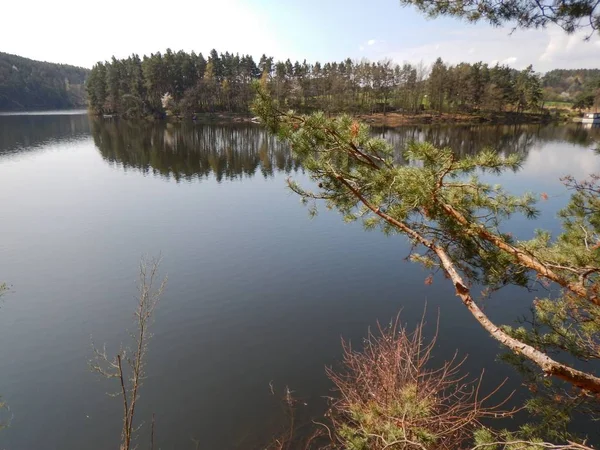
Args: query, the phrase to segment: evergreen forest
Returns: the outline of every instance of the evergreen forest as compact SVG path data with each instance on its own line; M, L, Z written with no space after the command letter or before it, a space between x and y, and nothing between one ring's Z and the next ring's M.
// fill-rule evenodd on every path
M37 61L10 54L0 52L0 111L38 110L47 109L62 109L84 107L86 103L85 81L90 71L84 68L63 64L59 64Z
M425 109L439 113L508 112L543 111L547 91L564 100L571 101L581 90L570 88L580 79L566 76L563 71L552 71L548 80L530 66L522 70L499 64L473 63L448 64L439 58L431 65L405 63L401 65L388 60L373 62L348 59L338 62L277 61L264 55L257 62L250 56L212 50L207 57L201 54L168 51L155 53L141 58L137 55L96 64L91 71L87 85L89 107L93 113L118 115L124 117L162 117L166 114L189 116L199 113L249 113L254 93L252 86L253 80L261 80L280 104L301 112L321 110L330 113L366 114L394 112L417 113ZM597 71L586 71L590 73L588 84L597 86L600 75Z

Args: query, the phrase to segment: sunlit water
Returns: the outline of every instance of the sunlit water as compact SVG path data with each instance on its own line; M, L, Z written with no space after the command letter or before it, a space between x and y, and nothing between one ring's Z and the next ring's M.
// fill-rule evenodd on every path
M0 393L11 409L1 417L10 420L10 427L0 432L0 449L115 449L119 441L121 402L104 394L118 390L114 380L104 380L90 373L87 364L92 355L90 335L114 353L132 327L137 267L141 254L163 255L162 273L169 276L168 287L156 314L138 418L146 422L140 431L142 444L148 440L152 412L156 413L156 448L169 449L203 449L255 448L266 442L284 420L279 399L286 385L296 392L303 418L320 412L330 387L323 368L339 360L341 335L356 343L377 320L387 322L401 310L404 322L417 323L426 302L430 324L440 311L440 327L436 358L450 357L456 349L470 355L466 367L476 376L484 367L489 388L509 376L508 392L520 383L514 370L495 361L499 348L464 309L442 276L429 287L424 282L427 274L421 267L405 261L409 248L403 237L363 231L360 224L345 224L336 213L323 210L314 221L284 183L289 176L308 184L307 178L285 147L254 126L144 125L88 120L87 115L37 115L0 116L0 278L12 285L0 308ZM467 155L488 145L506 153L519 152L527 157L522 171L497 179L515 192L532 191L548 193L541 218L534 223L516 217L511 225L519 236L528 237L537 226L558 230L555 214L568 198L558 178L569 173L580 178L600 169L600 160L592 150L599 131L563 125L559 127L412 127L383 133L399 148L411 139L428 139ZM486 310L495 320L510 324L527 311L531 295L509 288L486 302ZM278 395L271 395L270 382Z

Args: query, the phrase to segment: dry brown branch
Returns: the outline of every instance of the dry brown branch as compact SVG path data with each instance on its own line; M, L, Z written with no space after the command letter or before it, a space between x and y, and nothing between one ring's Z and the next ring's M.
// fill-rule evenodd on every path
M101 350L93 346L95 358L90 362L91 369L107 378L119 378L120 392L115 396L121 396L123 403L123 423L120 450L131 450L133 436L139 428L134 426L134 419L139 391L145 377L145 364L148 342L151 336L148 330L151 323L155 308L163 293L166 286L167 278L163 279L158 288L155 288L161 258L154 258L150 259L142 258L139 269L139 274L137 304L134 315L137 330L132 335L136 349L132 352L122 348L113 359L108 356L105 345ZM154 415L152 425L152 443L154 440Z
M155 415L153 412L152 416L151 429L151 443L150 450L154 450L155 434Z
M317 424L322 427L327 428L324 424L316 422L300 415L300 420L297 414L302 411L298 409L298 405L305 406L306 404L294 396L294 392L287 386L283 389L283 394L279 398L279 402L286 422L281 429L277 431L266 446L261 446L261 450L290 450L294 449L301 450L319 449L317 450L334 449L330 445L333 439L328 439L324 430L313 425ZM278 397L277 391L272 381L269 384L271 395Z
M509 441L502 441L478 444L472 447L471 450L484 449L490 447L496 449L501 448L499 449L524 450L542 449L557 450L594 450L594 448L586 445L574 442L569 442L566 444L554 444L546 442L535 442L523 440L511 440Z
M536 272L541 276L560 285L582 298L584 298L595 304L600 306L600 298L590 293L586 287L581 283L572 282L552 270L549 265L539 261L536 257L523 250L508 243L503 239L497 235L490 232L480 225L468 221L460 212L450 205L441 203L442 208L459 223L463 226L466 232L472 233L489 242L511 255L523 266Z
M343 370L327 369L327 374L334 384L338 395L332 402L329 414L335 439L343 449L359 442L366 448L377 450L396 448L409 449L453 449L460 448L472 439L473 430L480 426L480 419L511 416L516 410L504 410L503 408L510 395L493 404L492 399L498 392L503 383L486 395L481 394L482 375L474 380L467 380L467 374L462 373L462 365L465 359L459 359L455 356L438 367L432 367L430 359L437 339L437 327L434 337L427 342L424 337L424 320L410 333L397 317L388 327L377 326L375 332L370 331L360 351L354 351L348 342L343 341Z

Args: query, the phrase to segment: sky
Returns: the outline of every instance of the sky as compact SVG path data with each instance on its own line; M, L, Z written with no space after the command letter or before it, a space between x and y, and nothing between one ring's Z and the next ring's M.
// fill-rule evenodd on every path
M471 24L452 18L429 19L412 7L402 7L397 0L170 0L104 0L100 2L83 2L79 0L6 1L2 7L3 23L0 29L0 51L40 60L77 65L90 68L98 61L110 59L114 55L120 59L134 53L141 55L168 49L201 52L206 55L211 49L251 55L258 59L263 53L276 58L313 62L338 61L346 58L375 60L390 59L399 63L405 62L430 64L438 57L450 63L483 61L492 64L499 62L521 69L531 64L537 72L544 72L556 68L600 68L600 35L595 35L588 41L584 41L585 33L566 35L560 28L552 26L542 30L518 30L511 33L512 28L495 28L485 23Z

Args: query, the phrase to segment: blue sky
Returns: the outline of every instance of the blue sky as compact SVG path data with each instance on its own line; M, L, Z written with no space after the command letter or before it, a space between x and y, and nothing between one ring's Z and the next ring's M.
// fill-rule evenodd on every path
M429 64L439 56L450 63L483 61L489 63L502 62L520 69L532 63L536 70L543 72L555 68L600 67L600 37L596 36L586 43L582 33L568 36L558 28L510 32L510 28L494 28L484 23L475 25L451 18L428 19L411 7L400 7L398 0L219 0L215 1L155 0L104 0L101 4L76 0L34 1L16 1L2 7L8 19L0 30L0 50L32 58L91 67L96 61L108 59L113 55L124 57L132 53L145 54L170 48L207 53L211 49L251 54L258 57L263 53L282 59L317 61L341 60L345 58L378 60L388 58L400 63L405 61Z
M334 0L306 0L301 2L262 0L247 0L243 2L269 20L273 34L279 38L281 45L292 53L300 55L312 55L312 59L328 60L335 59L339 60L344 55L351 55L355 58L362 56L373 56L386 49L408 47L418 44L429 44L438 42L447 33L465 27L463 22L448 18L428 19L411 7L402 7L396 0Z

